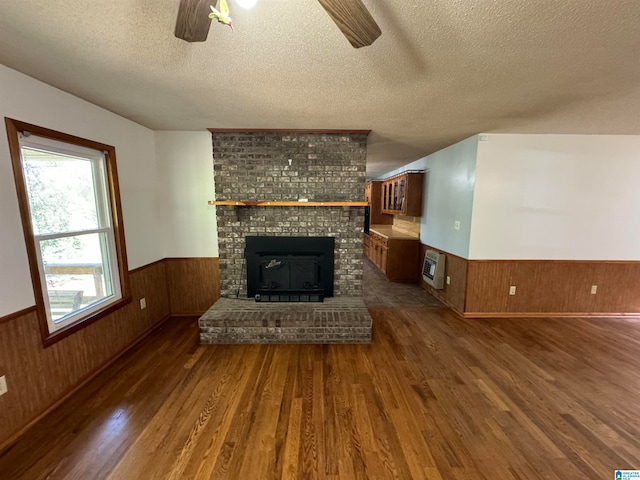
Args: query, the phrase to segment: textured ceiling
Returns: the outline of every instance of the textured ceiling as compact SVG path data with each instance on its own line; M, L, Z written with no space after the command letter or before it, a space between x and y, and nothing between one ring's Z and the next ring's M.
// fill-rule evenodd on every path
M190 44L173 37L178 0L54 0L0 1L0 62L144 125L157 130L199 130L212 128L370 129L367 175L372 177L480 132L640 134L640 0L451 0L405 1L363 0L384 32L372 46L354 50L316 0L259 0L254 10L244 10L229 0L235 31L213 22L207 42Z

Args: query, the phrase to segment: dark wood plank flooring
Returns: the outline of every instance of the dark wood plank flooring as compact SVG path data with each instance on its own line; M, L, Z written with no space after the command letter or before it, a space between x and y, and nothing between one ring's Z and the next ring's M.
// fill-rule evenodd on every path
M278 345L198 346L194 319L174 319L84 387L65 404L37 424L0 457L0 478L5 479L311 479L541 479L612 479L614 469L639 469L640 461L640 322L636 319L531 319L465 320L438 306L370 307L375 324L372 345Z

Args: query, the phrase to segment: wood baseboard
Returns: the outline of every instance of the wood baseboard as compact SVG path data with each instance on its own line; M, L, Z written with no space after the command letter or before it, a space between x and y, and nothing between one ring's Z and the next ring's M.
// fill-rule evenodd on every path
M454 306L445 298L438 294L438 292L420 281L420 286L449 308L455 313L461 317L471 319L475 318L479 319L520 318L556 318L560 317L571 318L585 317L594 318L640 318L640 312L619 312L615 313L607 312L462 312Z
M71 389L65 394L36 416L25 425L0 443L0 455L2 454L14 444L32 427L39 421L63 403L97 376L109 367L167 321L173 316L167 315L144 331L137 337L125 348L101 365L88 374Z
M575 318L579 317L602 318L640 318L640 313L618 313L596 312L467 312L461 315L465 318L477 318L481 319L500 318L549 318L568 317Z

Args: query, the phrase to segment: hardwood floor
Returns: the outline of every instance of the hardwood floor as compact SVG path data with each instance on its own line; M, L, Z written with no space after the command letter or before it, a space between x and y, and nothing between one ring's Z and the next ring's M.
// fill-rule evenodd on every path
M197 346L197 326L192 319L174 319L73 396L68 402L34 427L0 457L0 479L55 479L345 479L360 478L437 479L612 479L614 469L640 469L640 322L636 319L535 319L465 320L440 307L421 306L399 308L371 307L375 327L372 345L277 345Z

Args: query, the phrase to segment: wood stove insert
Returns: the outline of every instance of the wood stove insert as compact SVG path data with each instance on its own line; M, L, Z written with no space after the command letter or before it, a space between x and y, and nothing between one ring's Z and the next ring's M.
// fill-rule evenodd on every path
M277 302L321 302L324 298L333 296L335 238L331 237L290 237L246 236L245 253L247 264L247 297L254 297L256 301Z

